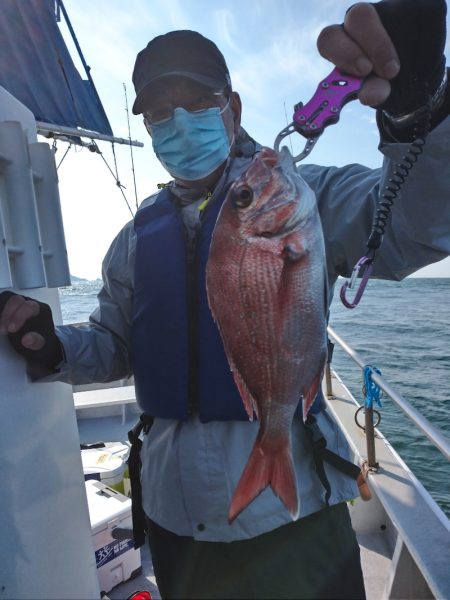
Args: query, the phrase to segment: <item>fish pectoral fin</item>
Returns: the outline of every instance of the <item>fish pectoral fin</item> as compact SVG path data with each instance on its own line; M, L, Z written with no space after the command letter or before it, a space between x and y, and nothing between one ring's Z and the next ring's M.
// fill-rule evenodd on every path
M234 520L264 489L270 485L274 493L285 505L294 520L298 519L299 511L299 502L296 479L289 439L284 438L277 440L272 439L269 443L257 440L234 493L230 506L227 520L231 524Z
M305 248L300 239L298 233L294 233L294 234L287 236L284 241L283 252L284 257L289 261L296 262L304 258L306 253Z

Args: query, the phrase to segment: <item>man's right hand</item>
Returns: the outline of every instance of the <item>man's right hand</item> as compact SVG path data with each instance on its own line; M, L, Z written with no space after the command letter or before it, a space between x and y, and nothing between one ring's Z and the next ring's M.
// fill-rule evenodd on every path
M8 339L16 351L32 362L39 363L46 367L53 372L64 357L62 345L55 333L54 323L50 307L47 304L7 291L0 293L0 334L8 335Z
M427 84L430 95L434 94L443 80L445 71L445 59L444 52L446 36L445 18L446 14L446 0L383 0L375 3L358 2L349 8L341 25L330 25L321 31L317 43L320 54L345 72L366 78L358 96L362 104L379 107L395 115L407 113L421 105L423 93L417 105L417 89L419 84Z

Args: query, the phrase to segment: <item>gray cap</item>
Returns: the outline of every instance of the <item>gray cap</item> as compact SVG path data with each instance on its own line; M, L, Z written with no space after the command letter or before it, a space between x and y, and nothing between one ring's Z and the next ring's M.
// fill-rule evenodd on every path
M231 85L230 75L223 55L214 43L197 32L188 30L177 30L155 37L137 56L132 78L136 93L136 98L132 110L134 114L141 114L145 100L148 96L151 84L167 75L178 75L186 77L219 91Z

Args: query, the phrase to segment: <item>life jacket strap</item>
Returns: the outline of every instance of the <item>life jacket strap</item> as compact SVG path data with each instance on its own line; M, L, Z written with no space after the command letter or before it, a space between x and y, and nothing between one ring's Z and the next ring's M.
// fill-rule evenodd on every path
M153 424L153 417L145 414L141 414L138 423L128 432L128 438L131 445L129 457L127 462L128 466L130 480L132 509L132 518L134 546L136 549L140 547L144 544L147 531L146 517L142 505L141 471L142 465L140 454L142 446L142 442L140 438L141 433L147 434Z
M325 502L328 507L331 494L331 486L324 467L324 462L329 464L347 476L351 477L352 479L357 480L361 472L360 467L336 454L326 447L327 442L317 423L316 418L310 413L307 418L306 422L303 423L309 440L310 440L316 472L325 490Z

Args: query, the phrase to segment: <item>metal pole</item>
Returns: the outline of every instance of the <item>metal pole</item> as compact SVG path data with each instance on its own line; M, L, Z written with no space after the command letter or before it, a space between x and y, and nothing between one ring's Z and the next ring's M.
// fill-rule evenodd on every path
M37 132L41 135L46 136L54 134L59 134L78 137L85 137L91 139L96 139L126 145L130 145L138 147L144 147L143 143L138 141L107 135L80 128L72 128L64 126L36 121Z
M331 367L330 362L326 362L325 372L326 390L326 394L329 399L333 396L332 381L331 372Z
M369 468L378 468L378 464L376 460L375 445L375 435L373 421L373 409L366 407L365 410L365 429L367 452L367 460Z
M57 0L58 7L62 12L64 16L65 20L73 41L78 52L80 59L85 70L86 75L97 100L98 109L102 112L105 119L108 122L107 116L105 112L100 98L93 81L92 77L90 73L90 68L86 62L77 38L75 32L73 28L62 0Z
M373 381L394 401L427 437L441 452L446 458L450 460L450 441L438 428L433 425L416 409L404 398L399 394L379 375L373 371L371 375ZM365 362L358 353L351 348L344 340L338 336L330 326L328 326L328 333L331 338L335 340L350 357L363 369L367 366Z
M325 372L326 380L326 393L328 398L333 397L332 380L331 373L331 365L334 347L334 345L328 337L327 342L327 360Z

